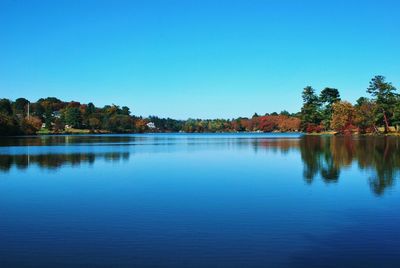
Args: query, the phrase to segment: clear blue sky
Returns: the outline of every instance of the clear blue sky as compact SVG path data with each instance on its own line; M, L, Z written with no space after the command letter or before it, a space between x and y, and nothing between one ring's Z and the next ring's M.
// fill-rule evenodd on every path
M339 1L278 0L180 1L100 1L96 0L34 1L0 0L0 96L13 99L23 96L33 101L41 97L54 96L67 101L74 100L85 103L92 101L98 106L113 103L130 107L134 114L146 116L151 114L184 119L189 117L202 118L229 118L285 110L296 112L301 106L301 92L303 87L310 85L318 89L328 86L339 88L343 98L353 102L359 96L364 95L370 79L374 74L383 74L400 89L400 1Z

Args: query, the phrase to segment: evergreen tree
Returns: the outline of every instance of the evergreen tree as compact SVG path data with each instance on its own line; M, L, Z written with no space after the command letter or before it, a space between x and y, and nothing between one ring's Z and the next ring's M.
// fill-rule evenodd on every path
M322 117L322 122L325 128L326 129L330 129L331 127L330 123L332 119L333 107L332 109L333 104L341 100L339 91L335 88L331 88L327 87L321 91L319 99L321 103L323 106L321 113Z
M366 91L371 94L373 98L377 105L377 111L381 116L377 118L384 121L385 134L389 131L390 118L393 115L396 104L397 98L397 94L395 93L396 89L391 83L385 81L385 77L380 75L373 77L369 84L369 86Z
M308 87L305 87L302 93L303 105L301 109L301 114L302 126L301 126L303 130L306 130L307 126L311 124L316 125L320 124L321 120L320 107L320 102L318 97L315 93L315 90L310 86L306 86Z
M81 113L79 108L75 107L67 107L65 111L65 122L68 126L69 125L74 128L81 128L82 124L82 118Z

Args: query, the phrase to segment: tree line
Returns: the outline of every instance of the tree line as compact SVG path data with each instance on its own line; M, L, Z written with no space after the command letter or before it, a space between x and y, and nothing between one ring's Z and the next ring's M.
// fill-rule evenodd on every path
M141 128L139 124L134 123L139 120L130 114L129 108L125 106L121 108L115 105L107 105L101 108L95 107L93 103L83 104L73 101L69 102L65 102L53 97L49 97L32 103L24 98L19 98L14 101L3 99L0 100L0 134L5 135L34 134L41 130L46 130L52 133L62 133L70 129L85 129L94 131L121 132L133 132Z
M29 135L39 133L79 133L79 130L84 130L88 133L132 133L155 132L250 132L254 131L263 132L293 132L297 131L314 132L335 131L342 134L363 133L387 133L391 131L397 131L400 123L400 96L396 92L396 88L382 76L375 76L371 81L366 91L371 98L361 97L353 104L341 100L339 89L326 87L318 95L312 86L305 87L302 93L303 105L300 112L292 114L286 111L262 115L254 114L251 118L242 117L231 119L195 119L179 120L154 116L144 117L132 115L130 110L127 106L108 105L101 107L97 107L92 103L84 104L74 101L66 102L54 97L42 98L35 102L31 102L24 98L19 98L14 101L7 99L0 99L0 135Z
M74 101L66 102L54 97L42 98L35 102L31 102L24 98L19 98L14 101L7 99L0 99L0 135L30 135L38 133L131 133L158 132L227 132L250 131L261 131L265 132L276 131L298 131L300 126L300 120L297 115L292 115L285 111L278 113L267 114L263 116L254 114L252 118L222 119L197 119L179 120L168 118L160 118L156 116L143 117L132 115L130 109L125 106L121 107L116 105L107 105L103 107L97 107L92 103L84 104ZM79 132L79 130L87 130L87 132Z
M339 90L334 88L325 88L317 95L315 90L311 86L305 87L302 93L303 103L301 111L301 130L307 132L320 132L332 130L342 134L365 133L381 133L396 132L399 130L400 118L400 96L396 91L397 89L389 82L387 82L384 76L379 75L372 78L366 91L371 97L360 97L354 105L347 101L342 101L340 95Z

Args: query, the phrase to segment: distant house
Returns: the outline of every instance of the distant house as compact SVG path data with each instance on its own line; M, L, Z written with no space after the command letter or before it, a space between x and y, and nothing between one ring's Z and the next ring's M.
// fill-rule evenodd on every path
M152 122L150 122L146 124L148 128L153 129L157 128L156 127L154 123Z

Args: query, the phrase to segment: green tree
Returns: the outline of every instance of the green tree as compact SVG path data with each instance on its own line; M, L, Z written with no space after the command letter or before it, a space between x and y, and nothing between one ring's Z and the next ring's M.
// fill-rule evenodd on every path
M286 116L290 116L290 113L286 110L282 110L280 113L280 115Z
M53 114L50 106L46 106L44 115L45 127L50 130L51 128L52 130Z
M306 86L308 87L305 87L302 93L303 105L301 109L301 116L302 124L301 126L304 131L306 129L308 125L313 124L317 125L321 122L320 105L319 99L317 95L315 94L315 90L310 86Z
M31 106L33 114L37 116L41 119L43 119L44 111L45 111L43 107L40 103L37 102L31 105Z
M97 119L99 118L94 117L90 117L88 120L88 125L92 130L99 129L101 128L102 124L101 125L101 120Z
M367 130L372 130L377 133L377 129L375 125L375 117L377 106L376 108L376 103L364 97L360 97L356 102L354 106L355 110L355 123L359 129L360 132L363 133L367 132Z
M0 99L0 113L3 113L5 115L11 115L13 114L11 101L7 99L3 98L4 99Z
M321 104L322 106L323 104L322 113L322 122L325 128L325 129L329 129L331 127L330 123L332 119L332 111L333 113L332 106L333 104L341 100L339 90L335 88L331 88L327 87L321 91L319 99Z
M15 118L2 112L0 112L0 136L16 135L21 133L20 132L20 131L18 123L15 119ZM1 104L1 100L0 102Z
M95 111L95 107L93 103L91 101L86 107L85 112L85 116L89 116L93 114Z
M400 119L400 100L398 100L395 105L393 112L392 120L392 124L396 126L396 130L399 131Z
M29 103L29 101L27 99L23 98L19 98L15 100L14 105L14 109L16 114L22 114L20 115L25 116L27 113L27 107Z
M134 126L134 121L131 116L126 115L116 114L111 116L107 123L107 129L113 132L122 133L127 132L131 132L134 130L135 124Z
M373 98L377 105L377 112L381 114L384 123L385 133L389 131L390 118L393 114L397 98L397 94L395 93L396 89L390 82L386 82L384 76L379 75L372 78L369 84L369 87L367 88L367 92L372 95Z
M325 103L330 106L334 103L341 100L339 90L335 88L331 88L327 87L321 91L320 96L320 101L323 103Z
M12 104L10 100L3 98L4 99L0 99L0 135L3 136L11 135L15 135L20 133L19 125L17 121L15 116L13 115Z
M367 98L365 97L361 97L357 99L356 102L356 106L360 106L366 103L370 102L371 101Z
M121 114L124 115L130 115L131 112L130 111L129 107L125 106L123 106L121 110Z
M69 125L74 128L81 128L82 126L82 117L80 109L76 107L67 107L65 110L65 122L68 126Z

